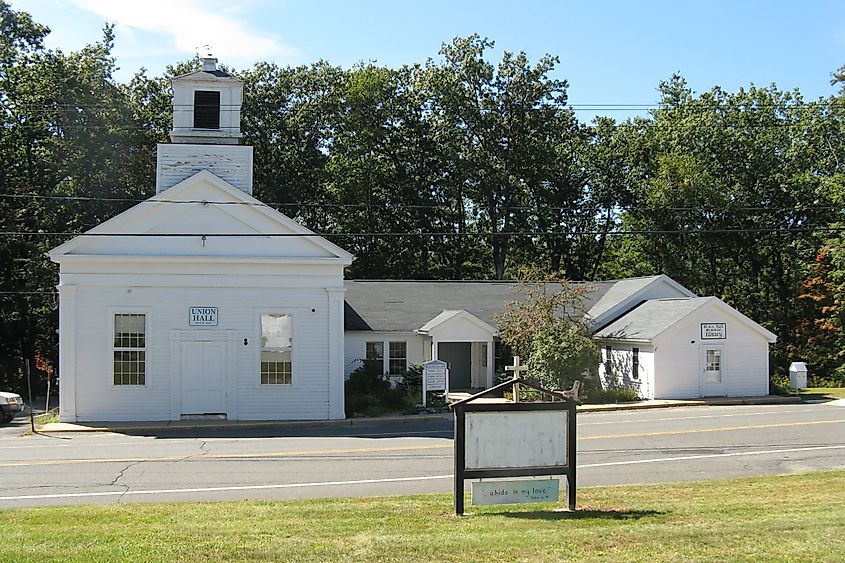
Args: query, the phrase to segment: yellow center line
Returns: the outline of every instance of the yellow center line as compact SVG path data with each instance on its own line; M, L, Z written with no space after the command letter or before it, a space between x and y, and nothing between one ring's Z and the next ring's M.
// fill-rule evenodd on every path
M281 458L351 454L396 452L441 449L453 449L453 443L445 444L402 446L370 448L344 448L334 449L221 454L205 454L155 457L94 458L84 459L48 460L23 461L0 463L0 467L20 467L77 464L117 463L191 461L226 459L246 459ZM639 437L665 436L761 429L845 423L845 419L755 425L672 431L634 433L580 437L578 441L585 441Z
M579 441L636 437L665 436L678 435L745 430L802 426L828 424L845 423L845 419L839 419L835 420L831 420L800 422L768 424L716 428L708 429L700 429L638 433L621 434L585 437L579 438Z
M315 450L220 454L207 454L153 457L133 458L104 458L26 461L0 463L0 467L13 467L72 464L107 463L158 462L179 461L194 461L224 459L241 459L260 458L320 456L363 453L373 453L453 448L453 444L404 446L371 448L347 448L327 450Z

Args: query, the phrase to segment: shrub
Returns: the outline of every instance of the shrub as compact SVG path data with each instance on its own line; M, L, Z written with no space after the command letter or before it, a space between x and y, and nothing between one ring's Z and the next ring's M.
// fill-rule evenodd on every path
M790 385L790 381L788 376L778 375L774 375L771 377L770 388L770 394L786 396L795 394L795 390Z
M370 362L364 362L361 366L355 369L350 375L345 385L345 411L347 417L366 416L376 416L400 409L403 403L403 391L391 388L390 383L380 371L380 367Z
M559 321L546 326L536 333L532 340L531 353L527 364L530 376L539 380L542 386L552 389L570 389L576 379L592 379L601 360L601 354L595 342L583 327Z
M592 388L587 391L585 398L585 402L596 404L616 403L625 402L636 401L640 399L638 393L635 389L627 388L614 388L608 389Z

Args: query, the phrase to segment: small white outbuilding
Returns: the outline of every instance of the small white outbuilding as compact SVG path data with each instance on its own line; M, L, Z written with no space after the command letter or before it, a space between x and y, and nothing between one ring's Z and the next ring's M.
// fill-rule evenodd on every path
M735 397L768 395L769 389L769 345L777 340L774 334L715 297L677 297L646 300L600 329L594 334L603 347L603 362L599 369L604 386L618 386L636 389L642 398L677 399L726 396Z
M252 147L238 145L240 127L231 120L232 104L240 105L243 83L216 69L215 59L207 59L203 70L174 79L174 144L159 144L157 194L48 253L60 266L60 417L62 421L176 420L193 417L240 419L335 419L344 417L343 315L344 311L343 271L354 256L252 197Z

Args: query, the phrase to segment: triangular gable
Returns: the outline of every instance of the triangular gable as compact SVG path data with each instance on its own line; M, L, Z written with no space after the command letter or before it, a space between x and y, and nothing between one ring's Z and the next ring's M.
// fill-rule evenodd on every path
M713 306L717 308L722 312L764 337L770 343L775 343L778 337L773 333L715 296L707 297L704 306ZM678 322L666 328L654 337L654 340L682 326L682 322ZM705 307L698 307L684 317L684 321L694 314Z
M351 254L281 213L271 208L208 171L201 171L169 189L138 204L51 251L49 256L56 262L69 255L117 255L122 253L141 255L156 255L155 249L160 248L162 239L168 239L168 251L160 255L195 255L193 251L184 252L185 241L196 237L155 237L156 234L185 234L208 235L209 240L214 239L216 247L208 249L208 253L230 256L254 256L259 255L280 256L279 250L287 252L289 256L331 259L348 265L354 258ZM228 234L250 235L241 237L213 236ZM142 237L122 236L135 233L146 235Z
M635 278L617 281L590 309L587 313L588 324L594 331L609 324L644 301L652 299L665 298L688 298L697 297L694 293L665 274L643 278Z
M690 319L706 307L716 307L721 313L731 317L767 339L772 344L778 339L775 335L754 321L719 299L713 296L702 298L672 299L661 299L649 300L618 318L594 334L599 339L608 340L655 343L661 337L685 326Z
M451 323L461 320L466 320L488 332L493 335L497 335L497 329L491 325L483 321L474 315L464 310L445 310L439 314L417 330L420 333L429 333L442 328Z

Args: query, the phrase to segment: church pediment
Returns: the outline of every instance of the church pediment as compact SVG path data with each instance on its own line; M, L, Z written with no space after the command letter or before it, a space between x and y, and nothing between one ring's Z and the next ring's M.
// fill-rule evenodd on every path
M240 259L254 257L310 261L317 260L348 264L354 259L351 254L307 229L292 219L262 203L208 171L202 171L171 188L135 206L51 251L50 258L61 263L64 257L76 256L195 257Z

